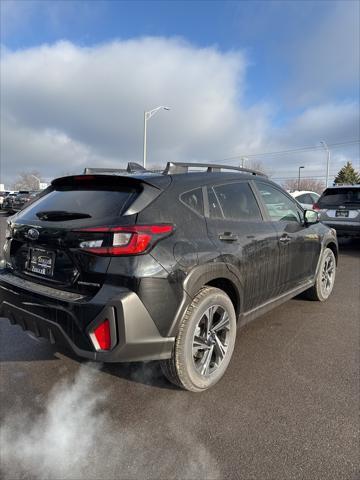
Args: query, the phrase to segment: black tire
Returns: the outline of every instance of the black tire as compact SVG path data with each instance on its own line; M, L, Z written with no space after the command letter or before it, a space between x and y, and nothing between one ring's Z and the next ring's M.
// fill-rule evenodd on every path
M333 252L330 248L325 248L321 258L319 268L314 286L305 292L305 297L311 300L323 302L327 300L332 292L335 280L336 272L336 260L335 256ZM332 269L331 277L329 277L328 272ZM325 285L330 281L328 288L325 288Z
M212 287L203 287L187 309L179 327L179 332L176 338L174 349L170 359L161 362L161 369L170 382L184 389L195 392L201 392L211 387L222 378L229 364L234 348L236 336L236 314L231 300L222 290ZM207 338L205 348L201 347L205 344L204 338ZM194 348L197 353L194 355Z

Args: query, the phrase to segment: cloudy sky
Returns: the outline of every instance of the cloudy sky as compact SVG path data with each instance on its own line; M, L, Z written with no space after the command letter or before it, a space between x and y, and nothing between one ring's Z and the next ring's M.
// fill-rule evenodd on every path
M171 111L162 111L148 122L148 164L164 165L166 161L219 161L238 165L242 156L261 162L270 174L279 181L296 176L299 164L305 166L304 174L320 179L325 175L326 153L320 145L321 139L330 145L331 155L330 173L335 174L346 160L350 160L359 168L359 1L243 1L239 2L195 1L61 1L1 0L1 181L10 184L19 171L36 169L46 178L83 170L84 166L123 166L128 161L142 162L143 111L161 105L170 105Z

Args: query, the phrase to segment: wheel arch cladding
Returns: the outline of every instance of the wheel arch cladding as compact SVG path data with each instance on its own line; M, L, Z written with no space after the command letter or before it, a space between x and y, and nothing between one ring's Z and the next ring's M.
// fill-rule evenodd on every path
M171 336L176 336L178 332L178 327L188 307L191 303L193 299L204 286L212 286L220 289L228 295L233 304L237 318L242 312L242 306L241 302L242 294L242 286L239 279L228 269L225 263L220 262L218 263L201 265L192 270L186 278L183 285L184 291L184 296L171 325L166 335Z

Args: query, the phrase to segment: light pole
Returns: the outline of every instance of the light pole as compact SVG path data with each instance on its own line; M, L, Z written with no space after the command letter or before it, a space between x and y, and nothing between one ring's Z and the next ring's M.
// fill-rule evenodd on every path
M298 173L298 192L300 189L300 179L301 169L302 169L306 168L303 166L299 166Z
M329 174L330 156L330 151L325 141L321 141L320 144L322 144L322 145L327 153L327 157L326 172L326 189L328 186Z
M170 111L170 107L166 106L159 106L149 111L145 111L144 114L144 128L143 149L143 167L146 168L147 147L147 120L151 118L153 116L159 111L163 109L168 111L169 109Z

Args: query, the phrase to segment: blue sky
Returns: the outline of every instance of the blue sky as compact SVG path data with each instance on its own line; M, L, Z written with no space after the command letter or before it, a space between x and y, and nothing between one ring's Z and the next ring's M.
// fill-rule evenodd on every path
M132 49L127 42L138 41L137 48L155 52L149 45L154 38L163 42L157 51L165 52L168 46L172 59L178 56L179 68L185 72L193 72L193 68L183 57L194 59L201 54L205 72L214 55L228 73L211 87L212 78L203 78L204 85L221 93L217 105L227 103L231 111L227 113L226 118L232 115L248 116L258 129L252 137L245 127L238 132L249 139L243 144L219 136L219 142L224 141L224 155L236 153L241 148L249 155L263 151L307 145L317 141L311 134L311 125L304 125L304 119L315 121L314 130L319 130L320 116L324 115L324 129L318 132L330 143L358 139L359 65L359 2L346 1L221 1L41 1L2 0L1 5L1 41L5 60L2 68L5 80L7 71L11 73L16 59L21 55L22 69L37 54L42 55L41 45L49 45L48 65L56 70L54 58L70 48L84 56L92 54L92 59L108 58L109 52L103 51L112 44ZM81 129L73 125L70 111L64 113L64 117L51 116L51 101L48 114L44 115L33 134L45 131L63 135L85 148L94 159L113 162L113 153L90 141L89 131L79 133ZM5 108L2 118L9 119L21 128L30 129L29 115L11 100ZM153 87L143 84L144 89L149 88L147 99L152 107L160 99L155 93L155 78ZM168 95L170 103L179 94L184 95L184 101L191 101L178 83ZM2 92L2 99L13 98L15 94L5 82ZM357 157L357 150L352 147L341 152L339 163L348 155ZM154 126L154 139L159 138L164 120L158 120ZM139 153L128 146L122 153L124 160ZM161 161L169 154L169 145L163 152L153 144ZM329 112L341 122L336 134L336 123L329 125ZM24 73L23 79L29 93L29 84L35 80ZM3 161L15 153L13 145L3 155ZM171 153L191 154L178 145ZM229 86L232 93L226 100L222 90ZM160 80L167 63L161 63L158 73ZM145 61L151 63L157 64L157 58L148 57ZM167 82L166 88L175 81L172 75ZM129 56L118 53L122 59L125 63ZM200 157L199 151L195 148L194 160ZM106 87L103 79L96 85ZM200 80L197 76L195 89L199 87ZM130 112L132 107L127 102L126 109ZM235 131L234 124L228 127Z
M190 1L150 1L95 1L58 1L4 0L4 11L14 2L17 6L14 13L8 14L9 22L2 25L2 43L12 49L19 49L65 39L83 46L107 42L117 38L121 40L144 36L163 36L168 37L179 36L200 47L215 46L223 51L240 50L245 52L249 63L247 93L248 103L258 99L274 99L281 101L281 93L292 76L297 43L317 29L319 25L335 12L339 2L322 0L318 1ZM335 86L329 93L337 98L353 98L359 95L356 82L350 82L339 87ZM355 2L344 0L349 11L353 10L356 19L356 9ZM290 110L290 106L282 102L285 110Z

